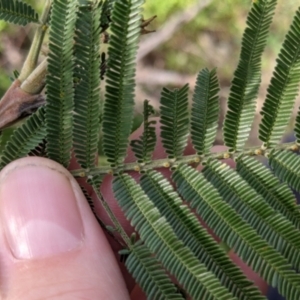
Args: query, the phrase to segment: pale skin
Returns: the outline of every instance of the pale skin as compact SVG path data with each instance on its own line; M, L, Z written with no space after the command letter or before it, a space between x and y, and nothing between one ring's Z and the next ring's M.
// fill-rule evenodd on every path
M110 236L101 229L94 216L77 183L67 170L58 164L47 159L35 157L28 157L13 162L3 169L0 174L0 282L0 295L2 300L23 299L33 300L42 299L107 299L118 300L135 299L142 300L147 298L119 261L117 253L120 247ZM133 230L118 206L112 194L111 187L111 176L106 176L100 189L102 194L129 235ZM231 253L232 258L244 271L246 275L258 285L265 294L267 286L258 276L237 258L235 254ZM99 217L107 224L111 224L106 214L90 189L89 191L96 202L96 209ZM154 154L155 159L166 156L159 141ZM133 161L133 154L129 151L126 161ZM142 133L140 129L131 136L135 139ZM192 154L193 148L189 146L185 153ZM77 168L76 162L72 161L70 169ZM57 231L56 221L64 231ZM165 176L170 176L170 171L163 170ZM139 173L130 173L133 177L138 178ZM51 202L56 208L50 210ZM26 228L24 236L22 227ZM20 247L25 242L25 247ZM220 147L214 150L220 151Z

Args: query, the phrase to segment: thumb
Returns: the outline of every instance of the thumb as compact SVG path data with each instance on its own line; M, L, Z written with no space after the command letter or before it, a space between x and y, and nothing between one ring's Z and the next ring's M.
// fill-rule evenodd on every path
M97 223L78 185L70 173L57 163L43 158L33 157L28 157L13 162L3 169L0 174L0 299L28 299L32 300L45 298L62 299L130 299L113 253L101 229Z

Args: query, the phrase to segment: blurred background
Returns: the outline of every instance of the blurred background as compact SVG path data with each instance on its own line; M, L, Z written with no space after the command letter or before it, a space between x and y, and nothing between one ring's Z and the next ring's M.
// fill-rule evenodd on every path
M141 112L143 100L148 99L154 107L158 110L160 93L163 86L170 88L179 87L186 83L190 84L191 96L197 74L204 67L211 69L216 67L221 86L220 99L222 107L220 126L226 109L226 103L233 74L238 62L242 35L245 28L246 17L253 0L171 0L167 1L155 0L148 0L145 5L144 14L145 19L157 14L156 18L148 28L157 32L142 36L138 55L137 78L137 112ZM274 67L276 58L295 12L299 5L299 0L279 0L262 63L262 82L259 95L256 118L251 136L248 143L254 145L260 143L257 139L257 127L259 119L259 114ZM0 95L2 95L10 84L14 69L19 71L32 39L34 30L34 26L20 27L0 22ZM37 11L41 12L44 1L32 0L27 0ZM269 299L280 299L275 292L270 291ZM220 131L217 143L222 144L222 135ZM291 135L293 119L287 133ZM295 113L298 109L299 99L295 106Z

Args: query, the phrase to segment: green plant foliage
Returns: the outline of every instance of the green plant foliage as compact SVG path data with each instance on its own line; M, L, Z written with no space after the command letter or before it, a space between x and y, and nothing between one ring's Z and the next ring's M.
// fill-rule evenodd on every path
M207 232L198 221L196 217L182 201L171 185L160 173L154 171L150 171L141 177L141 186L145 192L173 228L176 234L192 251L199 261L205 265L220 281L233 295L242 299L248 299L251 295L251 299L263 299L260 293L233 263L222 249L212 237Z
M138 38L140 34L141 16L141 7L145 0L122 0L115 2L111 18L112 22L111 28L111 35L109 43L108 55L106 89L106 100L104 105L103 128L103 147L105 155L108 157L108 162L113 165L117 165L123 162L129 142L128 138L131 132L133 116L135 80L134 82L135 70L135 66L134 62L138 45Z
M77 159L82 168L86 169L95 165L95 153L97 153L100 128L100 94L99 90L100 86L100 58L99 54L100 50L100 23L101 7L99 4L96 9L92 10L89 6L80 8L76 25L76 32L74 52L75 60L75 66L74 75L78 81L75 85L74 106L74 151Z
M196 85L193 97L193 101L191 113L191 136L193 144L198 154L201 155L205 153L209 153L216 136L219 114L219 96L218 98L219 86L217 77L215 69L210 72L208 69L203 69L198 75L196 82Z
M240 176L232 169L228 166L224 165L217 161L211 161L204 167L203 174L206 179L211 182L225 201L245 220L256 229L259 234L271 245L281 253L295 268L300 269L300 248L299 231L279 213L274 210L266 203L264 198L253 190L247 183L240 179ZM289 231L289 235L285 234Z
M264 143L266 148L279 142L289 121L289 119L285 117L290 114L294 105L294 102L299 90L300 72L299 70L300 66L300 7L295 16L289 32L287 34L278 58L277 63L268 91L267 97L261 112L263 117L260 125L259 136ZM298 124L295 128L297 139L300 139L299 128Z
M0 0L0 19L8 22L23 26L27 25L29 23L38 23L39 21L39 17L38 15L32 7L28 4L19 0Z
M188 85L186 85L180 89L175 89L173 92L165 88L162 90L161 99L161 108L160 106L161 114L161 133L162 143L170 159L171 158L177 158L182 155L183 151L187 144L188 133L189 129L188 106Z
M280 182L280 180L272 174L272 172L254 158L242 156L238 158L237 163L236 169L238 173L257 193L261 195L268 204L275 210L279 212L283 215L290 221L300 230L300 213L299 208L296 203L295 197L292 191L288 188L287 184Z
M73 100L74 94L73 81L73 69L74 65L73 56L73 41L75 26L77 5L76 1L62 1L54 0L51 15L49 37L48 73L46 80L47 102L46 117L47 139L47 149L48 157L58 162L67 167L71 157L73 122L73 112L74 105Z
M2 153L0 165L1 169L5 166L10 162L17 159L25 156L33 149L40 144L46 135L45 118L45 108L40 108L37 112L32 115L19 127L14 131L12 136L7 142L5 148Z
M184 298L178 293L176 293L176 288L159 263L156 258L152 256L150 250L144 245L140 245L136 244L132 245L130 254L126 261L126 265L128 269L136 280L140 285L147 295L148 299L167 300L183 300Z
M257 234L255 230L242 219L240 215L223 200L213 185L206 180L203 175L190 167L186 166L179 166L173 174L173 179L177 186L178 190L184 199L191 201L191 205L206 223L210 228L214 228L215 233L225 242L245 261L268 282L271 286L277 286L280 292L291 299L296 299L300 296L299 275L292 271L286 259L282 256L261 237Z
M300 270L300 210L292 190L300 192L300 169L299 142L278 143L289 120L297 92L300 73L299 56L300 8L297 13L284 42L262 111L263 116L259 133L263 145L249 148L244 146L253 120L255 103L261 76L261 59L276 4L276 0L257 0L253 2L243 39L239 63L233 79L223 128L225 143L230 149L219 153L213 153L211 148L215 141L220 107L218 78L215 70L202 69L198 75L189 114L189 85L173 90L163 88L161 95L160 123L151 119L154 110L148 100L144 101L143 134L130 144L137 160L124 163L133 126L136 55L141 29L141 16L143 0L54 0L45 7L37 32L43 32L35 38L29 55L20 74L24 74L28 61L38 61L37 53L48 25L49 51L47 58L23 80L19 76L0 102L0 117L4 118L24 111L32 114L23 124L13 131L9 128L1 136L1 168L17 158L29 155L44 156L57 161L67 168L73 151L80 168L71 172L76 177L83 177L112 221L112 230L107 231L121 246L121 257L126 257L125 265L147 295L148 299L175 299L260 300L265 298L260 291L230 259L226 251L233 251L271 286L277 287L280 293L289 300L300 299L300 275L295 272ZM111 186L119 205L134 228L134 232L128 235L106 200L99 186L108 182L102 178L109 173L114 178ZM35 104L19 96L24 83L43 89L45 84L47 104L32 113L26 110ZM82 189L100 226L105 230L109 227L95 213L95 204L86 189ZM12 15L20 15L21 1L4 2L9 7ZM96 165L97 155L102 146L110 166ZM163 146L168 157L158 159L152 155ZM203 225L202 220L214 232L226 249L215 240ZM109 38L108 56L102 56L106 36ZM300 111L295 124L296 137L299 141ZM105 93L101 96L100 85L105 86ZM184 155L194 147L196 153ZM229 159L231 167L220 160Z
M105 29L109 27L109 23L111 22L111 12L113 5L116 0L107 0L103 2L101 16L100 18L101 28Z
M255 101L257 96L261 78L261 56L265 47L268 34L268 30L271 23L277 1L275 0L259 0L254 2L247 19L247 27L243 35L242 46L239 63L234 75L228 101L228 110L224 124L224 144L233 150L240 150L244 145L249 135L255 112Z
M274 174L282 181L286 183L292 188L296 190L298 192L300 192L300 174L298 168L300 161L300 157L294 153L289 152L285 151L275 151L271 153L269 163L270 161L270 165L273 170Z
M221 299L228 300L234 298L225 288L221 286L212 273L207 270L204 265L199 262L189 249L184 245L182 241L178 240L172 228L161 215L158 210L142 190L130 176L125 174L115 178L113 184L113 188L116 198L123 209L126 216L132 220L131 222L139 232L141 238L145 243L152 253L156 253L157 257L171 274L175 275L179 282L192 297L201 299L205 296L206 299Z
M151 161L152 152L154 151L156 140L156 136L155 129L154 125L156 124L156 120L149 120L149 118L154 112L154 108L150 105L148 100L144 100L144 122L143 124L144 128L143 133L140 138L139 140L132 140L131 142L131 146L134 153L139 163L146 163L150 161Z

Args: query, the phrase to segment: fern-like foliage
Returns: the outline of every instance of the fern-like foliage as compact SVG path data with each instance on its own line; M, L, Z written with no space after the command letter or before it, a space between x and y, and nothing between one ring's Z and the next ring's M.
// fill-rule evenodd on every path
M29 23L38 23L39 21L39 16L31 6L31 5L19 0L0 0L0 19L8 22L23 26L27 25Z
M16 129L11 137L7 142L4 151L2 152L0 166L1 169L10 162L19 158L26 156L28 153L42 142L46 135L45 116L45 108L40 108L37 112L30 116L21 126Z
M289 32L287 34L278 58L277 63L268 91L267 97L261 112L263 117L260 126L260 138L264 143L266 148L279 142L289 121L286 116L290 114L294 105L294 102L299 90L300 73L299 69L300 65L300 7L295 16ZM296 130L297 139L300 138L298 127L297 125Z
M244 33L239 63L234 75L228 101L228 109L224 124L224 137L225 145L234 150L238 150L243 147L248 137L255 112L255 101L257 96L261 78L261 56L265 47L268 34L268 29L271 23L277 1L275 0L259 0L254 2L247 19L247 27Z
M195 299L216 299L225 300L234 299L233 295L228 292L218 281L211 272L208 271L203 264L199 263L197 259L190 250L185 246L181 240L178 240L172 228L161 215L158 210L132 178L128 175L124 175L114 178L113 187L116 198L125 212L126 216L130 218L132 223L139 232L142 239L151 252L156 254L157 257L169 272L174 275L190 295Z
M196 82L196 85L193 98L193 102L191 114L191 136L194 146L196 150L199 155L206 153L209 153L216 136L219 113L219 104L218 99L219 86L217 77L215 69L210 72L208 69L203 69L198 75Z
M144 130L142 135L139 140L132 140L131 142L131 146L134 153L139 163L146 163L151 161L151 156L153 151L154 151L156 140L156 136L155 129L154 125L156 124L156 120L149 120L149 118L154 112L154 108L150 105L148 100L145 100L144 103Z
M161 267L158 260L152 256L150 250L144 245L136 244L131 246L131 251L129 256L126 261L126 265L128 269L136 280L140 285L147 295L148 299L167 300L182 300L184 299L180 293L176 292L176 288L169 278L166 273Z
M74 66L73 55L73 46L76 17L77 1L64 1L54 0L51 14L49 40L48 73L46 80L47 102L46 116L47 138L47 149L48 157L58 162L67 167L71 158L73 119L74 98L73 77L73 70Z
M104 30L108 28L111 21L111 13L113 5L116 0L106 0L103 2L102 9L102 14L101 12L100 22L102 30Z
M182 155L183 151L187 144L188 132L189 127L188 100L188 85L186 85L180 89L176 89L173 91L164 88L161 95L161 108L160 106L161 114L161 133L162 143L170 159L171 158L177 158Z
M261 195L264 199L274 210L279 212L283 215L299 229L300 229L300 212L299 208L296 203L294 195L285 183L281 182L278 178L273 175L272 172L254 158L249 157L241 156L237 161L236 169L238 173L257 193Z
M205 265L220 281L232 294L240 299L248 299L251 295L252 299L263 299L260 293L242 273L227 256L217 243L207 232L198 221L196 217L182 201L171 185L160 173L154 171L150 171L141 177L141 186L145 192L169 223L172 227L176 234L192 251L199 261Z
M282 181L286 183L292 188L298 192L300 192L300 173L298 168L300 161L300 157L294 153L289 152L285 151L273 151L270 156L270 165L273 171L278 178Z
M263 239L256 232L253 228L242 219L240 215L223 200L214 186L195 170L187 166L181 166L173 173L173 179L176 183L179 192L186 200L191 201L191 205L209 226L214 229L215 233L232 248L245 261L251 266L253 270L259 273L270 285L278 287L279 291L290 299L297 299L300 295L300 287L298 283L300 278L295 272L291 270L287 260L282 256ZM220 168L226 167L221 165Z
M247 183L240 179L239 175L232 169L228 166L224 165L217 161L210 161L203 170L203 174L207 180L211 182L225 201L230 204L241 217L256 229L261 236L271 245L281 253L295 268L299 269L300 265L300 238L299 231L287 220L279 213L274 210L266 203L264 198L256 193ZM289 231L289 235L285 234Z
M108 157L108 161L113 165L117 165L123 162L128 144L128 138L131 132L133 116L135 80L134 82L135 70L135 66L134 62L138 45L138 38L140 34L141 16L141 7L144 2L143 0L122 0L115 2L111 18L112 22L111 27L111 33L108 54L109 57L107 66L106 95L106 99L104 107L103 126L103 147L105 155Z
M77 81L75 84L74 109L74 151L79 164L85 169L94 166L97 152L100 129L100 40L100 25L101 5L98 3L93 11L90 6L84 6L79 9L78 17L76 25L76 32L74 52L75 60L75 66L74 75Z

